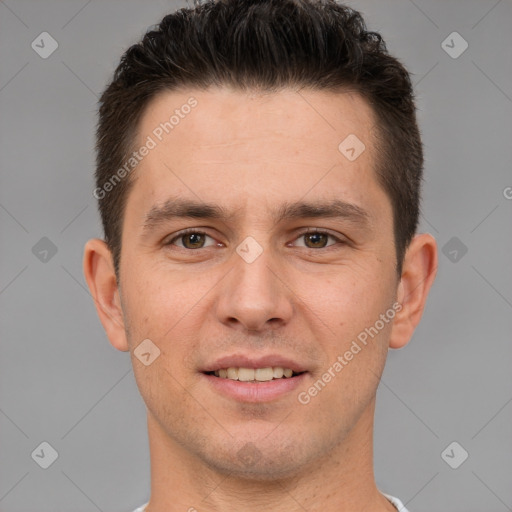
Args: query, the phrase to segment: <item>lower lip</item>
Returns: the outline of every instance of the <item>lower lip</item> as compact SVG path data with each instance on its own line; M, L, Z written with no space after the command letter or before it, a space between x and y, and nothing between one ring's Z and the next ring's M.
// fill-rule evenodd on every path
M300 386L304 386L304 381L308 372L301 373L303 374L288 378L275 379L270 381L262 382L246 382L223 378L208 374L202 374L216 391L231 398L245 402L268 402L280 398L289 393L295 390Z

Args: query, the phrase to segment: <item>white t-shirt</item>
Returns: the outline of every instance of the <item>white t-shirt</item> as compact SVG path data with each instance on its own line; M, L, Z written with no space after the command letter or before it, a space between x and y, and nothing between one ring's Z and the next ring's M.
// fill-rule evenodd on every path
M384 493L382 493L395 507L400 512L408 512L408 511L403 504L399 499Z
M397 511L402 512L408 512L404 505L402 503L399 499L384 493L382 493L397 509ZM144 512L146 507L148 503L147 503L142 506L136 509L134 512Z

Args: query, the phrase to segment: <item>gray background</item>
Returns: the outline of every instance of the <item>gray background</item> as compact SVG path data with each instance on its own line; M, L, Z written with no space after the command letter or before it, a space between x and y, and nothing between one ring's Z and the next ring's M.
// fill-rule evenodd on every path
M186 3L159 1L93 1L0 0L0 154L1 176L0 201L1 245L0 301L1 321L0 374L0 512L131 511L149 496L149 460L144 405L134 382L129 355L112 349L98 319L82 273L82 250L87 238L102 236L93 193L95 105L123 51L165 14ZM426 177L421 230L431 232L439 242L439 271L423 319L409 346L391 353L378 393L375 441L376 480L382 490L400 497L411 511L498 512L512 509L512 343L511 199L512 188L512 2L505 0L454 1L364 0L349 3L365 14L369 27L382 33L391 49L413 73L426 152ZM48 31L60 46L44 60L30 46L42 31ZM46 471L30 454L45 440L58 452L58 458ZM452 58L441 45L456 30L470 45L458 58ZM456 447L444 461L440 453L455 440L462 448ZM455 470L445 462L460 463L463 448L470 456ZM447 40L453 52L461 49L461 39ZM58 252L42 252L50 247L44 237L52 241Z

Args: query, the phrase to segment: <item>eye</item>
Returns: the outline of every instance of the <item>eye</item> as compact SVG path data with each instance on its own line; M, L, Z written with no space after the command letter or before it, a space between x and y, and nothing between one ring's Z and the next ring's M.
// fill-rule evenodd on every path
M188 250L200 249L214 245L220 245L214 239L205 233L194 229L188 229L180 232L167 242L163 244L167 246L174 245ZM300 234L295 240L303 239L306 244L294 246L305 247L311 249L321 249L339 243L344 244L343 240L327 232L316 229L309 229ZM206 238L209 238L213 243L205 245ZM335 241L333 243L328 243L329 238ZM174 243L177 241L182 243Z
M327 244L329 238L333 239L336 242L343 243L343 240L327 232L314 229L308 229L308 230L300 234L296 240L303 239L306 243L301 247L305 247L313 249L324 248L335 244Z
M176 245L185 249L200 249L205 247L205 238L209 238L214 241L210 246L215 244L215 242L212 237L208 236L206 233L192 229L188 229L181 232L163 245ZM182 245L176 244L173 242L178 241L182 241Z

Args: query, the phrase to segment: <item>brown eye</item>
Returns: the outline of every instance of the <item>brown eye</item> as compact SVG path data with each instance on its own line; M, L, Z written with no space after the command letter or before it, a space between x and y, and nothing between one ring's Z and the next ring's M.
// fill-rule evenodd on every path
M164 245L176 245L181 248L193 250L194 249L200 249L206 247L205 243L207 238L211 239L213 241L211 237L202 232L194 230L188 230L180 233ZM178 241L182 243L174 243ZM211 242L210 245L214 245Z
M332 245L339 244L343 244L343 240L327 232L313 230L309 230L300 234L296 240L304 240L304 245L296 244L296 246L309 248L312 249L322 249ZM334 243L329 243L329 239L334 240Z
M190 233L180 237L183 242L183 245L187 248L194 249L201 248L204 244L204 234L196 233Z
M305 240L310 241L311 243L311 248L322 248L326 246L329 235L328 235L324 233L309 233L304 235L303 235Z

